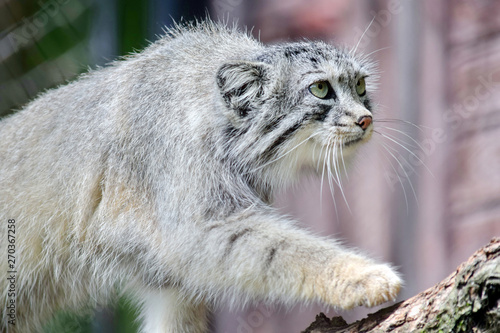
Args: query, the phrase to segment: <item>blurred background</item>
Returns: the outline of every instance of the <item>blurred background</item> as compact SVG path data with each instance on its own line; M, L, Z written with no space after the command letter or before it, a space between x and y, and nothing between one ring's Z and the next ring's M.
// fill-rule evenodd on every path
M13 112L42 91L61 84L92 68L104 65L117 57L143 48L174 21L202 18L207 14L253 28L252 33L267 43L305 38L328 40L369 55L378 62L381 73L380 88L376 96L375 127L377 131L370 143L363 147L343 181L346 200L337 188L333 200L328 185L322 186L319 179L304 179L298 187L285 192L276 199L276 206L319 234L334 236L376 258L394 263L403 274L406 284L399 299L405 299L435 284L454 271L458 265L500 231L500 2L493 0L224 0L0 0L0 116ZM324 307L316 305L284 309L277 305L273 307L258 306L242 311L231 310L221 306L212 317L212 331L218 333L288 333L302 331ZM63 312L46 327L45 332L133 332L137 330L133 306L123 298L116 308L99 309L92 318ZM359 309L347 312L327 311L328 316L340 314L349 321L360 318L373 310Z

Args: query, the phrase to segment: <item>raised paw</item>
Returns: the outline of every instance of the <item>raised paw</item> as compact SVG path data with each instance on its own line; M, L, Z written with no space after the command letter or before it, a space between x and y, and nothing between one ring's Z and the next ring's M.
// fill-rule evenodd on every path
M366 265L352 264L339 270L338 268L330 272L330 284L327 289L326 302L344 309L349 309L358 306L363 306L372 307L391 300L395 299L401 288L402 280L394 270L387 265L379 264L370 264Z
M398 275L389 267L385 265L378 265L369 269L364 272L365 277L358 282L358 286L352 290L354 294L358 299L359 305L363 305L368 307L372 307L391 300L395 300L401 288L402 281Z

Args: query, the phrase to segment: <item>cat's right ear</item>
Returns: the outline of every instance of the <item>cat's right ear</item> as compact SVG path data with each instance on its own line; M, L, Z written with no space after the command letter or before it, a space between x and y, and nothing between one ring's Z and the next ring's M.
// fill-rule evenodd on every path
M269 81L270 74L269 65L259 62L240 61L223 64L219 69L216 76L217 85L221 95L228 108L232 109L241 118L246 117L255 107L261 103L266 83Z

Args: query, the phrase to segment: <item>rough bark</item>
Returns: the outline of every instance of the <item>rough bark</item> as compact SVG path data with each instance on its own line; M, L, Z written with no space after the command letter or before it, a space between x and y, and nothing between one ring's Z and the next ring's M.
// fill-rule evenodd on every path
M348 325L341 317L328 318L322 313L317 316L315 321L302 333L335 333L380 332L500 332L500 238L493 238L490 243L476 252L465 262L460 265L454 273L440 283L409 299L371 314L366 318Z

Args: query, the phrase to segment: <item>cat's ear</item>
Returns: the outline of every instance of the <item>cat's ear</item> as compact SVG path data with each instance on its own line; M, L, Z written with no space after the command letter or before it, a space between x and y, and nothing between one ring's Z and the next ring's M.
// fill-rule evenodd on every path
M218 70L216 78L219 90L224 101L230 109L234 110L239 117L245 117L254 107L260 103L264 94L265 85L269 82L270 70L269 65L259 62L239 61L224 64Z

